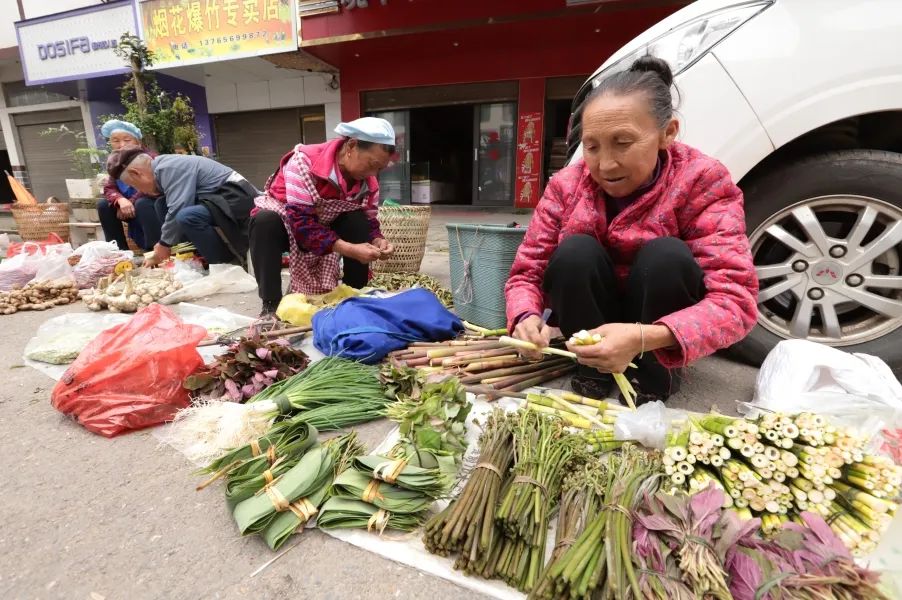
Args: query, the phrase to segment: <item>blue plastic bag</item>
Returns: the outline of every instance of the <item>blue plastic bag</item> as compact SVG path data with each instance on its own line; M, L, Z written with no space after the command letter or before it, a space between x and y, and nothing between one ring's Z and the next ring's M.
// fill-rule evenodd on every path
M417 288L386 298L365 297L348 298L333 308L321 310L314 315L312 322L315 347L326 355L337 355L369 364L380 362L389 352L403 348L412 342L441 341L456 337L463 329L461 320L445 308L430 290Z

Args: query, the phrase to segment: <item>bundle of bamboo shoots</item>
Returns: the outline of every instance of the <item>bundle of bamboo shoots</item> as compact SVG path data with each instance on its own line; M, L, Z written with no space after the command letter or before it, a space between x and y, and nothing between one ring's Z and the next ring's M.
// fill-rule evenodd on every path
M484 385L496 390L516 392L568 375L574 371L575 363L566 357L550 356L541 361L533 362L519 356L517 349L500 341L498 337L468 335L461 339L438 343L418 342L411 344L408 348L390 353L389 360L395 367L414 367L423 370L431 375L458 377L463 385Z

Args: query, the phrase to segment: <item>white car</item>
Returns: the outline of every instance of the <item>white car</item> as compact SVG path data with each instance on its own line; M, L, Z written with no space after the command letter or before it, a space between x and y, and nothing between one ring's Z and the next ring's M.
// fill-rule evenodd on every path
M698 0L658 23L612 55L586 83L576 97L568 142L571 152L579 152L580 132L578 109L595 82L647 53L665 59L673 68L680 97L681 140L722 161L744 191L748 233L760 282L758 326L733 351L748 361L759 362L780 339L803 338L879 356L898 372L902 367L902 0L760 0L756 1Z

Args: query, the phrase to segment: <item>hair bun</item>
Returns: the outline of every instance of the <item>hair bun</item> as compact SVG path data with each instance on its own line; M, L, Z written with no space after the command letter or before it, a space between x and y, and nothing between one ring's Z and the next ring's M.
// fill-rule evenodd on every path
M657 74L665 84L669 87L673 85L673 74L671 69L667 62L660 58L651 55L647 55L639 58L632 64L629 70L636 72L651 72Z

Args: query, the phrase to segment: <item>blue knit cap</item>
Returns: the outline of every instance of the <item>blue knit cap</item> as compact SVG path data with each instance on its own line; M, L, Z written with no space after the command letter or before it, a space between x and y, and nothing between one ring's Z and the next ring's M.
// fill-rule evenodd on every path
M119 131L129 134L139 141L143 138L142 133L140 129L132 123L116 119L111 119L104 123L101 128L101 134L108 140L114 132Z

